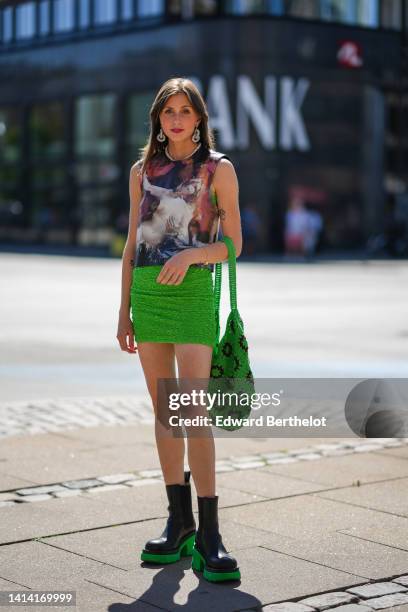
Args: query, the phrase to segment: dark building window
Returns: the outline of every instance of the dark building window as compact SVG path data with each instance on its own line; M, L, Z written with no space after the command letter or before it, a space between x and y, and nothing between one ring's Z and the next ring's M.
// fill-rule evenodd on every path
M401 29L401 21L402 9L401 0L382 0L381 7L381 25L384 27L394 29ZM407 11L408 9L408 2L407 4Z
M115 96L111 94L84 96L79 98L76 103L75 147L77 155L111 155L114 151L115 136L114 123L114 116Z
M0 160L3 162L16 162L20 159L21 153L21 128L19 118L17 112L12 109L0 109Z
M41 36L48 35L50 30L50 13L49 0L42 0L39 4L39 33Z
M0 228L2 228L0 236L7 237L8 233L8 228L21 225L23 220L23 208L20 196L21 180L21 125L20 118L16 110L9 108L0 108Z
M54 32L64 32L72 30L74 27L74 0L54 0Z
M29 2L16 6L16 39L23 39L32 38L35 33L35 2Z
M271 14L280 15L284 14L285 10L285 4L284 0L266 0L266 12L270 13Z
M128 168L140 157L140 148L145 145L149 132L149 110L154 98L154 91L131 95L128 99L126 117L126 136L127 162Z
M121 16L122 20L129 20L133 19L134 15L134 5L133 0L122 0L121 5Z
M151 17L163 15L165 10L165 5L164 0L139 0L138 5L138 17L144 18L147 17Z
M352 25L359 25L369 27L378 27L378 0L320 0L320 6L321 18L326 20L345 23Z
M40 240L45 239L50 240L57 237L65 241L66 228L69 224L66 181L67 177L65 158L66 151L65 134L65 118L63 104L58 102L43 104L32 107L29 118L29 134L31 154L31 181L30 206L31 224ZM59 232L58 236L55 232Z
M21 182L20 168L15 167L0 166L0 235L2 239L8 238L10 233L10 228L24 226L24 214L23 205L19 194Z
M226 13L238 15L265 14L285 15L308 19L316 19L369 27L378 27L379 0L225 0L224 7ZM393 0L388 0L391 4Z
M5 44L11 41L13 37L13 15L11 7L6 7L2 12L2 22L3 20L2 29L2 39Z
M289 0L289 2L285 2L286 13L291 16L302 18L310 18L315 19L319 18L320 14L320 4L319 0Z
M236 14L240 15L261 13L265 12L264 0L227 0L225 4L225 8L228 13Z
M118 191L119 170L116 158L116 130L115 126L116 108L116 97L112 94L103 94L80 97L76 102L75 115L75 173L78 196L78 206L77 215L80 220L81 229L78 241L82 244L109 244L115 222L119 200Z
M85 29L89 27L90 25L90 0L81 0L79 3L79 27Z
M116 0L94 0L94 19L96 25L103 25L112 23L117 20L117 4Z
M46 104L33 107L31 111L29 124L30 134L30 138L32 154L34 158L48 158L55 160L59 158L65 154L64 125L64 112L62 103L57 103Z
M82 229L80 242L85 245L92 244L109 244L113 231L113 225L115 221L114 212L118 198L116 189L112 187L100 187L84 188L79 192L79 202L80 216L82 221L81 225Z

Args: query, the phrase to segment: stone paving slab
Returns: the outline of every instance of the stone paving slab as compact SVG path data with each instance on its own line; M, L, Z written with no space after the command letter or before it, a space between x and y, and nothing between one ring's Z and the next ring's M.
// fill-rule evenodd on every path
M337 606L339 604L345 604L349 605L354 602L358 602L358 597L350 592L342 591L334 591L332 592L328 592L309 597L299 600L299 604L307 605L312 607L315 609L320 611Z
M98 526L98 521L93 518L98 507L93 497L85 498L79 497L75 498L63 498L50 501L22 504L17 506L1 508L0 535L0 545L53 534L75 531L89 528L93 526Z
M104 426L85 428L79 428L64 432L60 432L54 435L63 436L67 441L71 440L83 444L85 448L91 445L115 446L126 445L130 445L137 443L155 446L154 425L152 424L136 423L138 424L128 424L125 426Z
M348 529L339 529L338 532L354 537L360 538L388 546L394 549L399 549L408 551L408 528L407 519L386 514L381 514L376 521L370 520L369 524L362 524L357 527L351 527Z
M367 599L366 603L375 610L380 610L384 609L389 608L393 609L396 605L401 604L408 604L408 595L405 593L396 593L392 595L387 595L379 597Z
M158 612L157 608L151 606L146 602L136 601L132 598L117 592L106 588L94 582L94 578L90 578L81 582L75 587L76 593L76 607L72 608L65 607L61 610L80 612L86 612L90 611L97 612L104 612L116 608L117 612L121 609L133 612ZM53 608L57 612L62 608Z
M142 521L167 515L167 499L163 482L159 481L149 484L147 496L145 487L128 488L121 490L107 491L102 495L92 494L19 504L17 506L1 508L0 537L0 543L14 542L36 537L46 536L109 526L127 522ZM220 500L219 504L220 508L259 501L262 497L237 491L225 490L219 487ZM193 509L197 511L197 499L193 495Z
M45 397L31 400L0 402L0 438L4 439L11 436L61 431L65 432L78 427L93 427L103 425L114 425L125 426L132 423L153 423L153 410L144 384L144 389L141 393L128 396L91 396L74 397L70 396L50 398ZM47 367L44 363L42 368L38 368L37 372L40 378ZM57 385L58 389L57 393L61 393L62 389L61 385ZM24 391L20 389L18 393L24 395ZM57 371L62 369L57 366ZM24 378L24 373L20 378Z
M63 482L18 489L19 490L0 493L0 507L13 505L12 498L16 501L42 501L48 498L41 493L47 492L50 499L54 496L61 497L80 492L85 488L91 493L98 493L130 486L143 486L149 484L157 478L162 478L162 472L160 468L139 470L133 473L119 474L97 475L93 478L81 478ZM256 478L262 476L267 480L260 468L264 468L268 464L286 464L290 462L302 462L312 459L322 461L328 456L341 456L345 453L351 453L358 454L368 449L373 450L373 444L347 442L318 444L314 447L305 447L290 450L286 453L282 451L277 451L270 453L246 455L233 455L225 459L217 459L216 466L216 474L238 471L244 474L252 469ZM387 439L377 439L375 448L386 447L394 442ZM396 444L406 444L408 440L395 441ZM130 478L132 480L123 485L115 484L124 482ZM300 482L299 478L290 478L294 482ZM276 481L280 477L274 474ZM95 488L87 489L94 484ZM326 488L321 484L322 489ZM66 489L67 485L70 489ZM57 491L58 487L61 491Z
M306 605L295 602L283 602L276 604L271 604L267 605L262 608L262 612L314 612L314 608ZM364 612L360 609L353 612Z
M154 426L141 424L124 427L106 427L84 428L62 433L39 434L35 436L16 436L2 440L0 447L0 473L11 475L24 481L15 485L13 479L5 479L0 491L16 488L30 484L46 484L102 474L160 467L154 436ZM234 455L241 456L245 454L300 448L306 444L323 443L323 439L279 439L215 438L217 460Z
M377 580L389 575L397 575L405 572L408 566L408 558L407 551L395 549L388 546L358 538L350 537L346 534L334 532L328 534L324 537L319 537L307 539L291 538L277 534L265 534L263 544L265 548L271 549L329 567L354 574L370 580Z
M408 478L397 479L379 483L365 484L362 486L345 488L334 491L320 492L319 496L329 499L337 500L360 506L408 517ZM401 494L404 490L405 495Z
M252 505L225 509L221 512L223 517L236 523L252 526L256 512L256 524L261 525L264 530L303 540L317 538L335 531L355 529L354 534L358 537L361 528L371 524L381 530L383 526L392 525L406 533L408 526L406 519L374 511L369 509L351 506L343 503L311 495L294 496L290 498L270 500L256 504L256 508Z
M6 491L19 488L20 487L33 486L37 484L31 480L23 479L10 473L6 473L0 470L0 491Z
M2 591L28 590L27 589L29 588L23 584L15 583L17 582L12 582L3 578L0 577L0 587Z
M351 603L353 604L348 604L337 606L336 605L336 610L339 612L369 612L373 609L372 608L363 604L359 603L360 604ZM263 612L272 612L272 607L270 610L267 606Z
M150 603L172 610L178 610L180 605L188 602L189 606L185 605L186 610L197 612L219 611L224 612L255 608L258 600L263 605L288 598L299 597L309 593L312 585L314 590L357 584L361 582L361 578L300 559L293 558L261 547L251 547L240 552L239 565L242 575L242 582L219 585L212 584L202 579L200 575L190 570L188 560L160 570L144 565L126 573L113 572L108 581L104 579L103 584L133 597L141 596ZM142 596L141 589L147 587Z
M408 446L400 446L402 447L392 448L382 449L378 451L380 454L389 455L401 458L405 458L408 459Z
M159 518L126 525L118 525L109 528L97 529L87 532L86 537L81 533L50 537L42 540L52 545L106 563L128 570L134 568L138 564L141 551L147 540L161 534L165 525L165 518ZM241 526L239 532L239 538L237 538L236 525L230 521L222 520L219 525L225 548L239 555L241 550L257 545L263 545L267 542L271 545L276 543L275 537L256 528ZM283 542L286 539L279 535L279 540ZM196 512L196 523L198 517Z
M31 456L13 458L3 463L4 469L7 473L17 475L26 481L36 484L48 484L85 477L92 477L105 474L133 471L133 470L160 467L158 456L156 448L135 443L134 445L85 448L80 450L72 451L68 448L59 451L55 449L50 451L47 447L44 451L33 452Z
M63 480L71 480L83 477L91 477L107 473L140 470L160 467L154 436L153 427L148 425L141 426L92 428L79 429L72 432L40 434L36 436L19 436L3 439L0 448L0 474L10 475L0 480L0 491L31 485L51 484ZM239 456L253 452L273 452L278 449L304 447L305 439L272 439L233 439L215 438L217 460L235 454Z
M147 495L144 487L107 492L101 496L94 495L93 498L97 500L98 508L93 510L96 519L96 513L102 525L117 524L124 522L149 519L167 516L167 507L168 503L163 482L159 481L149 486ZM225 508L242 504L249 504L264 500L261 496L233 490L228 491L218 486L219 504L220 511ZM197 500L196 495L192 494L193 511L198 512Z
M332 487L351 486L355 482L367 483L408 476L408 460L401 458L377 452L354 454L337 457L327 457L323 460L310 463L300 462L282 465L276 464L261 468L265 471L301 479L311 483L327 485Z
M326 485L319 485L276 474L270 472L266 472L262 469L242 470L232 472L222 473L216 474L216 483L228 489L233 489L251 493L257 494L269 499L324 490Z
M145 427L138 441L129 444L127 436L123 441L121 435L123 428L104 428L108 431L108 443L104 443L100 427L95 430L96 437L89 440L82 438L83 433L91 430L79 430L74 434L80 437L71 439L71 435L49 434L7 439L4 446L0 450L0 469L7 474L12 474L27 482L20 483L6 478L0 491L16 488L29 484L45 485L66 480L95 477L101 474L146 469L159 469L160 465L156 447L153 441L154 433ZM242 458L240 451L249 452L250 448L255 453L255 445L242 444L240 439L234 441L235 447L223 444L232 440L216 439L217 460L234 455ZM111 438L111 429L117 431L117 438L114 444ZM274 453L273 446L266 448L262 447L264 452ZM300 449L304 441L299 439L295 447ZM29 448L34 441L34 449L30 453ZM283 449L285 441L279 445ZM256 445L258 452L260 447Z
M122 471L121 466L126 464L125 470L129 471L137 469L159 469L159 459L153 438L154 434L145 427L137 442L128 444L128 438L121 440L122 427L107 428L109 443L104 443L100 427L95 429L96 438L89 440L82 440L83 431L90 433L89 430L78 430L74 433L80 435L79 439L72 438L72 446L70 436L58 434L48 434L8 439L4 448L1 449L0 459L5 473L14 475L28 481L31 484L43 485L56 483L61 476L63 480L71 480L83 477L97 477L101 472ZM216 439L217 460L235 455L239 458L243 458L239 451L250 452L247 444L242 445L239 439L232 440ZM303 439L298 439L295 446L289 451L295 453L302 450ZM13 481L6 481L0 491L19 487L13 487ZM110 437L112 428L118 433L117 439L114 444ZM32 439L36 441L34 454L28 452ZM267 456L279 451L268 448L262 447ZM257 454L251 454L258 460L253 463L253 467L262 467ZM232 453L233 446L227 448L224 442L234 442L236 450ZM260 451L261 447L252 445L251 452ZM320 461L339 458L319 456ZM280 442L280 448L285 449L284 445L286 442L283 438ZM279 469L284 466L275 464L270 469ZM322 446L328 447L327 443L320 442ZM37 438L44 443L39 444ZM304 465L304 461L297 460ZM241 461L236 465L243 465ZM250 462L246 467L251 467Z
M109 577L113 571L122 571L110 566L79 555L75 555L40 542L28 542L0 548L0 574L3 579L19 584L24 584L28 588L34 590L76 590L77 607L51 607L56 610L77 610L83 612L90 610L101 612L108 609L108 606L114 603L131 604L133 599L95 584ZM147 604L141 602L134 610L142 612L154 612L155 609ZM20 590L20 586L7 587L3 590ZM34 609L42 609L37 605Z
M79 612L107 612L114 609L112 606L119 612L120 609L133 612L158 612L157 607L151 605L146 602L138 601L94 583L90 579L79 581L73 588L65 587L60 589L65 591L72 590L76 592L76 606L34 606L36 605L25 606L1 607L0 609L5 612L9 612L19 609L26 609L38 612L51 610L55 612L68 612L72 611ZM42 590L35 588L27 589L3 580L7 586L1 589L5 591L27 591L27 593ZM2 582L0 578L0 586L2 586ZM58 590L52 588L51 586L51 590ZM120 608L117 606L124 606Z
M353 594L357 595L361 598L368 599L373 597L377 597L390 594L402 592L408 592L408 588L405 586L395 582L391 581L382 581L374 583L363 585L358 586L347 589L347 591Z
M49 433L38 434L34 436L15 436L2 439L0 447L0 461L6 461L21 458L27 458L38 453L45 455L60 453L68 450L74 452L83 449L90 449L108 445L103 439L97 440L82 440L80 436L70 437L65 434L55 433ZM74 430L79 433L81 430Z
M375 543L337 533L329 534L325 537L307 540L303 540L268 532L257 526L257 515L254 509L253 526L240 525L238 531L236 523L222 518L220 512L220 530L226 550L234 552L239 562L242 550L254 546L261 546L267 549L359 576L368 579L379 579L388 574L399 575L407 570L408 564L408 553ZM112 528L98 529L87 532L86 537L81 533L46 538L46 542L63 549L129 570L135 566L146 540L161 534L165 524L165 519L161 518L128 525L118 525Z
M302 448L306 446L312 446L328 442L328 438L282 438L276 437L272 438L251 438L229 437L219 437L215 437L216 453L217 459L225 458L235 454L238 456L245 455L249 455L253 453L270 453L278 451L288 451ZM350 439L346 438L330 438L329 442L341 442ZM352 438L353 441L358 438Z

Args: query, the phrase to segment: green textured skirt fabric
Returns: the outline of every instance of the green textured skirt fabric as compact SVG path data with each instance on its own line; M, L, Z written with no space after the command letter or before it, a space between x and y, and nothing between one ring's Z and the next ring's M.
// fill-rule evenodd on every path
M136 342L195 343L208 345L214 348L216 337L215 310L212 273L209 269L190 266L187 271L182 283L178 285L166 285L155 281L163 265L147 265L133 268L130 295L131 310L134 333Z

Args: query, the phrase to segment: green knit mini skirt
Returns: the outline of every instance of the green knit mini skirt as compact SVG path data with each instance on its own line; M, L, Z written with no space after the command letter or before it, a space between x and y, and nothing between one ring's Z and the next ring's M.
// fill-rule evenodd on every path
M181 285L167 285L155 281L158 276L163 265L147 265L133 268L130 295L131 311L135 342L192 343L205 344L214 348L216 337L215 309L212 273L208 268L189 266Z

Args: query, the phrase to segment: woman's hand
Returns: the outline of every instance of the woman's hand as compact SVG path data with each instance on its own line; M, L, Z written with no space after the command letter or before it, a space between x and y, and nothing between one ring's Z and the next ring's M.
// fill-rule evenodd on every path
M191 257L191 252L189 248L184 251L178 252L166 261L155 281L163 284L176 285L181 284L189 267L193 261Z
M121 350L130 353L137 353L137 347L134 342L134 334L133 325L129 313L124 313L120 312L119 317L117 335L117 339L119 342Z

